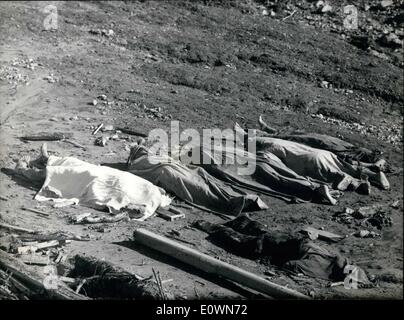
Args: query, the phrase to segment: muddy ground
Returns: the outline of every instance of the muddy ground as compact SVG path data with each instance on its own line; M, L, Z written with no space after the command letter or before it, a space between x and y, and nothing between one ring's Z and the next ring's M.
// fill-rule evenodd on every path
M201 218L216 222L224 221L220 217L194 209L186 211L186 219L170 222L155 216L141 223L135 221L106 224L97 230L92 227L69 224L69 217L94 210L79 206L54 209L50 203L38 203L32 199L39 187L9 173L18 159L25 155L38 156L41 142L22 142L19 137L40 132L65 132L73 135L72 139L85 147L86 151L64 142L49 142L48 147L51 154L77 157L92 163L118 164L127 161L129 144L137 139L123 134L103 147L94 145L93 129L100 123L129 127L145 132L155 128L169 129L170 120L179 120L182 128L231 128L235 121L254 128L261 113L273 127L331 134L368 148L381 150L394 169L389 175L391 191L383 191L373 188L370 197L347 192L336 206L313 204L290 204L262 195L270 209L254 213L254 218L277 230L296 233L307 225L348 236L336 244L321 243L339 251L365 270L367 274L381 279L376 287L348 290L342 286L328 287L328 282L301 276L291 276L277 269L270 280L321 299L344 298L403 298L403 224L402 207L388 210L394 225L378 231L382 237L366 239L350 236L359 228L334 221L333 215L347 207L356 208L363 205L388 204L402 199L402 104L402 49L379 44L377 33L398 31L399 23L385 22L396 15L403 3L397 1L391 8L377 9L378 1L361 1L358 7L361 17L379 19L382 28L369 36L366 27L354 33L370 37L370 49L351 44L353 32L343 32L341 11L345 1L336 1L332 8L339 14L317 14L311 1L288 1L291 17L288 8L250 1L125 1L121 2L57 2L58 20L57 30L45 30L43 22L47 15L43 10L50 2L0 2L0 109L1 115L0 194L9 200L0 200L1 221L38 230L67 231L82 235L91 235L91 242L74 241L62 248L69 257L81 253L103 259L144 277L152 275L152 267L159 271L162 279L174 279L164 285L180 299L253 297L241 288L213 278L168 258L134 245L131 240L134 228L143 227L161 234L178 230L181 239L191 242L200 251L265 277L267 266L231 254L207 241L205 233L186 227ZM48 219L20 209L25 206L51 213ZM107 101L103 102L99 95L107 95ZM364 9L367 3L377 6ZM149 109L161 108L157 114Z

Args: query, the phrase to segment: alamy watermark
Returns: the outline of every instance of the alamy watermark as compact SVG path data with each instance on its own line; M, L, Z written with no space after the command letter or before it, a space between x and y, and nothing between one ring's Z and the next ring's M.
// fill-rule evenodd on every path
M236 165L238 175L250 175L254 173L256 165L255 157L256 151L255 130L248 129L247 131L242 130L238 131L230 129L226 129L222 130L217 128L203 129L201 133L194 129L189 128L180 132L179 121L171 121L170 126L170 133L163 129L154 129L149 132L148 141L154 142L149 149L149 161L153 164L159 164L162 156L167 161L179 161L185 164L204 165L212 164L223 165Z

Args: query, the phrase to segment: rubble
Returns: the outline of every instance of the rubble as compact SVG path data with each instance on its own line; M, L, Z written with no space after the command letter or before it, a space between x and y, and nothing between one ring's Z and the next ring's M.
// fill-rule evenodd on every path
M96 139L94 143L95 145L99 146L104 147L106 146L109 139L106 137L102 136L97 138Z
M346 208L343 212L338 212L334 215L333 220L342 223L350 225L354 224L357 226L367 226L374 227L380 230L386 227L392 226L393 222L392 218L388 215L389 205L374 205L372 206L368 206L360 207L354 210L350 208Z
M0 69L0 81L8 81L6 82L14 87L16 87L20 84L27 85L29 84L29 76L26 74L20 73L19 69L15 67L1 66Z
M105 125L102 123L98 125L92 133L92 135L94 135L98 133L98 131Z
M380 237L380 234L373 231L364 230L360 230L354 234L356 237L363 238L373 238Z
M103 132L109 131L113 131L114 130L114 126L112 125L105 125L102 129Z
M356 132L368 136L372 136L380 140L385 141L394 145L400 144L403 140L401 124L387 124L382 123L381 125L377 127L373 125L368 125L355 122L350 122L325 116L320 113L318 114L312 114L311 117L319 119L325 123L331 124L336 126L343 127L353 132Z

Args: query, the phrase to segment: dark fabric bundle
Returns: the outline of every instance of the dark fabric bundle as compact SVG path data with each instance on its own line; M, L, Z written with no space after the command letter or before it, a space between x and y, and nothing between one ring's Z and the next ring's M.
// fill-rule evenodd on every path
M195 222L194 226L208 233L211 241L238 255L252 259L261 259L270 262L272 265L298 273L302 273L309 276L340 281L344 279L344 268L347 263L347 259L341 257L338 253L332 252L318 245L311 241L301 237L294 237L277 231L269 232L264 225L245 216L241 216L224 224L213 224L209 222L201 220Z

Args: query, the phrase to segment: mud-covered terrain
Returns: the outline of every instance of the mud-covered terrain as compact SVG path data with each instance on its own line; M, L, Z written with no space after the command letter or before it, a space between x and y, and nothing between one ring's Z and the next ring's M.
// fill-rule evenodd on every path
M164 235L176 230L177 237L193 244L198 250L319 299L344 298L402 298L403 282L402 150L403 80L402 48L403 34L403 1L357 1L358 29L344 29L344 1L333 1L330 9L313 1L115 1L111 2L57 2L57 30L45 30L44 21L49 14L42 10L52 2L0 2L0 168L0 195L0 220L5 223L36 230L63 231L90 236L90 241L73 241L62 248L68 257L81 253L102 259L144 277L150 276L153 268L159 271L162 279L174 279L163 285L179 299L252 297L241 288L213 278L168 258L135 246L132 241L134 229L140 226ZM372 287L349 290L341 286L330 287L327 281L287 274L254 261L233 255L207 241L206 234L187 226L201 218L214 222L224 222L219 216L194 209L184 209L187 218L171 222L154 216L144 222L124 221L103 224L99 227L70 224L69 218L84 212L97 212L81 206L54 208L51 203L39 203L32 199L40 187L11 174L17 160L26 155L37 156L42 142L23 142L19 137L40 132L64 132L72 135L73 140L86 148L82 149L62 141L48 143L49 154L73 156L92 163L118 164L126 162L130 145L137 137L119 133L103 147L93 144L96 137L114 135L110 132L91 133L100 124L129 127L146 133L155 128L169 129L171 120L179 120L181 128L232 128L235 121L247 127L256 127L259 114L274 128L330 134L367 148L380 150L392 168L388 174L392 190L384 191L373 188L369 197L347 191L336 206L313 204L289 204L271 197L262 196L270 209L252 214L254 218L273 229L297 233L307 225L346 236L341 242L330 244L318 240L322 245L336 249L366 271L370 279L378 279ZM360 238L351 235L362 228L342 223L333 217L347 207L354 208L374 204L384 204L394 224L377 231L382 237ZM20 208L37 208L51 215L47 218ZM0 230L2 238L7 238L8 231ZM398 209L389 206L400 199Z

